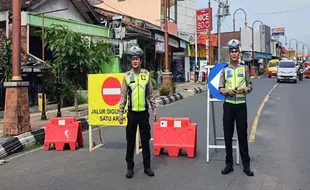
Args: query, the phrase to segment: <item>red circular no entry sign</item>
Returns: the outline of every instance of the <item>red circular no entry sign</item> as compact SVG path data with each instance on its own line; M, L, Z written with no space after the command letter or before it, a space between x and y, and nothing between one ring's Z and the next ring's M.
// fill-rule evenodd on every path
M121 98L121 84L118 79L113 77L109 77L103 82L101 90L102 94L102 97L105 103L111 106L118 104Z

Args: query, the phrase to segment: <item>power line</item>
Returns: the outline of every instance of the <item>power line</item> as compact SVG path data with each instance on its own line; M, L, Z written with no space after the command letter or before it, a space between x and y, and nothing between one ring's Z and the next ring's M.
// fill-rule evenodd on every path
M308 6L305 6L293 9L282 11L273 12L269 13L253 13L251 14L262 15L272 15L279 14L288 13L300 11L304 11L310 9L310 5L306 5Z

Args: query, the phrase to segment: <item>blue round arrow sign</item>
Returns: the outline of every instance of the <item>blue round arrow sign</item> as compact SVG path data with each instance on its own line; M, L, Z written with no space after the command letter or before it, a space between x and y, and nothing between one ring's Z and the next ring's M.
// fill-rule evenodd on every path
M220 63L216 64L213 68L212 67L208 78L208 87L211 95L215 98L221 100L225 100L225 96L221 95L218 89L218 88L213 85L215 82L218 85L217 83L219 82L218 78L223 69L229 65L227 62L222 62L224 63ZM214 78L215 80L216 81L212 82Z

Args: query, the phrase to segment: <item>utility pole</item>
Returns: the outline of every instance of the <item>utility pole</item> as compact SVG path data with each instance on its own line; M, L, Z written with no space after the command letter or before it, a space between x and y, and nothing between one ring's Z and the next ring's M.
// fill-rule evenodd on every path
M173 94L172 85L171 77L172 73L168 70L170 70L169 65L169 46L168 39L169 41L168 26L167 12L168 6L168 0L164 0L163 12L164 18L164 26L165 30L164 37L164 42L165 60L165 73L164 71L162 75L163 77L163 85L168 86L170 93L171 96Z
M209 38L208 41L208 52L207 61L210 63L207 65L211 65L211 46L212 48L211 43L211 31L212 25L210 25L208 31ZM211 10L211 1L209 0L208 5L209 10ZM212 15L211 13L210 18L211 24L212 22Z
M31 130L30 121L29 101L28 96L28 90L29 82L25 81L22 81L21 72L21 0L13 0L12 3L12 81L3 83L6 88L6 94L4 115L3 130L3 135L15 136Z
M220 0L218 0L218 4L217 21L217 28L218 44L218 64L221 60L221 23L222 17L225 17L230 15L229 11L229 7L228 0L226 0L226 3L225 3Z

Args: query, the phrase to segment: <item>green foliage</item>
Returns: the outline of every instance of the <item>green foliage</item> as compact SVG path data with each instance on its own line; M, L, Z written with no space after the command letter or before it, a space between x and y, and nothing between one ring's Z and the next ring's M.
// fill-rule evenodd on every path
M80 94L78 96L78 103L80 104L84 104L88 102L88 98Z
M3 67L4 70L3 71L4 80L6 81L10 81L12 76L12 41L10 40L5 40L3 48L3 51L1 55L0 56L0 66Z
M266 69L264 68L260 68L258 72L259 75L264 75L266 73Z
M168 86L162 85L159 89L160 96L168 96L170 91Z
M65 26L56 25L47 29L44 35L47 45L53 54L55 61L54 61L58 66L60 72L61 70L61 78L65 77L71 81L77 87L81 86L81 84L85 82L88 74L92 68L90 58L89 43L88 39L84 38L80 35L69 29Z
M45 39L47 47L50 49L55 59L53 63L49 65L49 67L53 74L58 77L62 84L62 86L66 84L73 87L70 91L74 90L74 98L75 110L78 111L78 95L77 90L79 89L87 83L87 75L91 73L96 73L100 72L102 63L109 63L111 53L109 44L103 41L98 41L94 43L87 38L69 29L65 26L59 25L53 25L47 29L43 36Z

